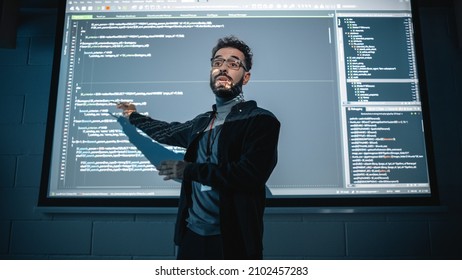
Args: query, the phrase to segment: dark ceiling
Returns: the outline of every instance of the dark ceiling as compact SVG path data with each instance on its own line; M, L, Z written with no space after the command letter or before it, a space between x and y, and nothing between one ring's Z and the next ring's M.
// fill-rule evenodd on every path
M64 0L20 0L20 7L23 8L57 8L58 6L58 2L61 1L66 1Z

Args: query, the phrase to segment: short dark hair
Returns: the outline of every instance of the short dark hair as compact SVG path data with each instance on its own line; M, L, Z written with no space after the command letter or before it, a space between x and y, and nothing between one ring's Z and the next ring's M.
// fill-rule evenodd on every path
M244 42L233 35L222 38L219 39L216 46L212 49L212 58L214 57L217 51L223 48L229 47L237 49L243 53L245 58L244 64L247 71L251 71L250 70L252 66L252 60L253 54L249 46Z

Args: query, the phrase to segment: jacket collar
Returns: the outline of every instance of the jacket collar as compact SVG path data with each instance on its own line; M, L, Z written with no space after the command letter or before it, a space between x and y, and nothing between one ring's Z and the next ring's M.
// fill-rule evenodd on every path
M241 102L240 102L235 105L231 108L231 112L235 112L241 110L243 110L256 107L257 105L256 101L252 100L247 101ZM216 112L217 108L216 104L215 104L212 106L213 112Z

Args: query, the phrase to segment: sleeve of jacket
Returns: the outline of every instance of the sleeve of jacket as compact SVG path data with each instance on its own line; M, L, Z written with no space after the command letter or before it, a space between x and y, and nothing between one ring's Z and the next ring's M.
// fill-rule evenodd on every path
M129 119L130 123L134 125L153 139L161 143L173 146L183 147L187 148L189 135L193 125L193 120L184 123L176 122L168 122L152 119L151 117L147 116L135 112L131 114Z
M225 190L251 191L263 188L277 163L277 149L280 127L279 121L272 114L260 114L248 120L250 121L240 154L237 160L223 162L219 164L203 163L193 163L187 166L184 175L184 179L196 181L214 188Z

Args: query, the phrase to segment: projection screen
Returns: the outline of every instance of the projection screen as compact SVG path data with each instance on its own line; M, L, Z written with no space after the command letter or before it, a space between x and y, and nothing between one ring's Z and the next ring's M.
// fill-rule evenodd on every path
M400 203L408 205L435 200L436 191L432 178L432 161L421 58L418 37L418 22L410 1L402 0L369 1L365 0L308 1L178 0L167 1L141 0L88 1L65 1L59 15L53 84L50 101L46 150L39 206L175 206L180 189L179 182L163 181L155 166L164 159L181 159L184 152L182 148L163 145L152 140L127 122L114 104L122 101L134 103L142 114L166 121L184 122L211 108L215 101L209 86L211 50L219 38L234 34L251 46L254 56L251 80L244 88L244 97L273 112L281 122L278 157L278 164L267 184L269 206L347 205L352 204L367 205Z

